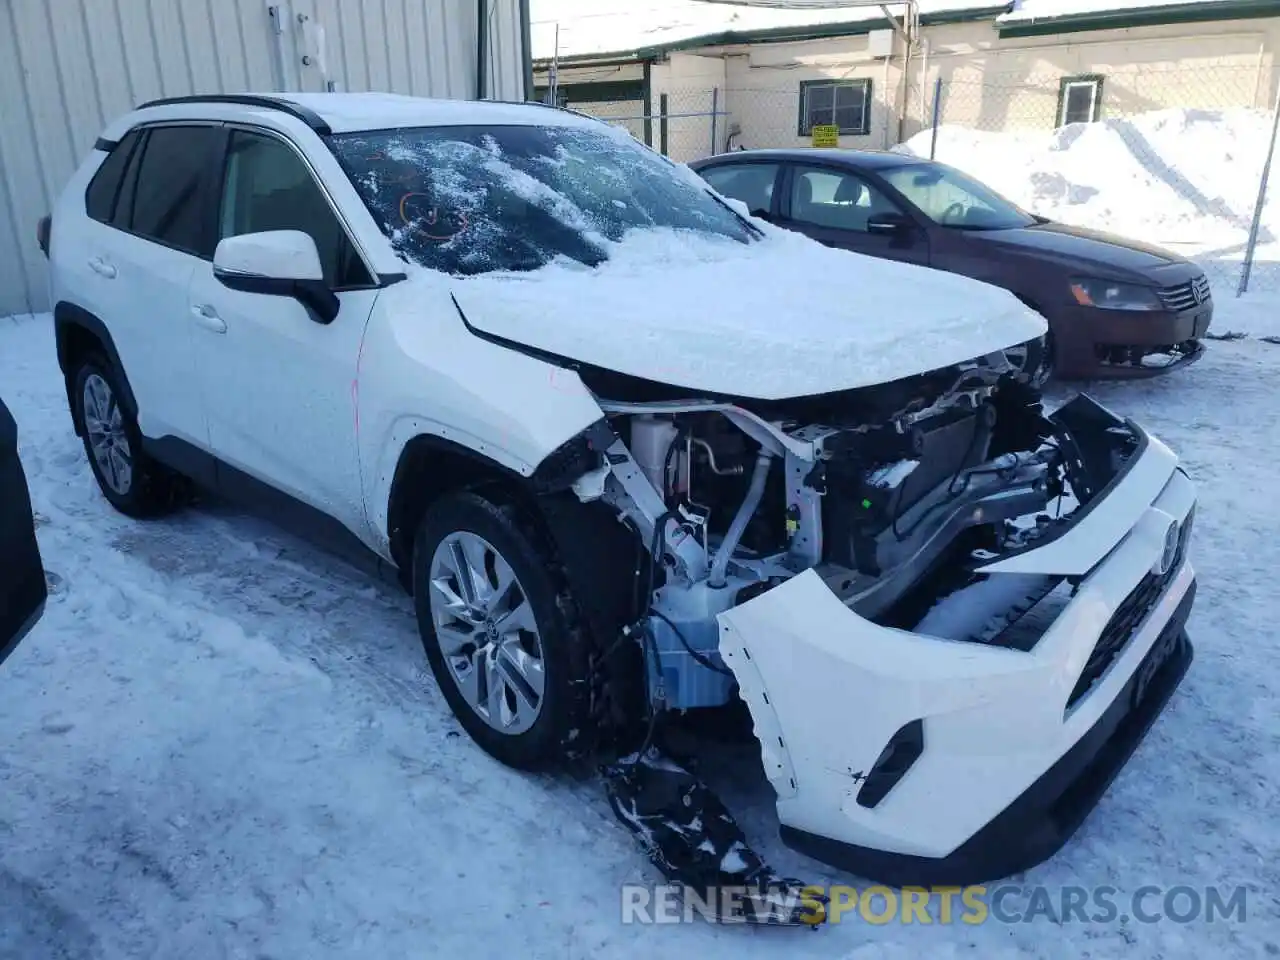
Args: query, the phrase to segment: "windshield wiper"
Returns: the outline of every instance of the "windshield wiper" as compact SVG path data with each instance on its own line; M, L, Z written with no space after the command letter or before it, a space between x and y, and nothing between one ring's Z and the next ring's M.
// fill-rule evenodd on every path
M757 239L764 238L764 233L757 227L735 210L712 191L708 189L705 193L733 216L749 231L750 235Z

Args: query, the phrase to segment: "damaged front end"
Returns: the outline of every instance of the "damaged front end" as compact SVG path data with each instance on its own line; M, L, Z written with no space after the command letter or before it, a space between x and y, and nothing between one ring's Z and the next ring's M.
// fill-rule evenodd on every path
M772 892L771 907L742 918L759 922L818 922L800 882L776 876L752 850L715 796L684 767L655 753L654 722L664 712L747 703L787 843L802 851L885 883L953 883L992 879L1036 863L1059 847L1118 770L1185 671L1191 652L1183 631L1194 587L1185 551L1195 494L1169 449L1084 396L1047 415L1020 359L999 353L894 383L795 400L682 399L667 389L607 375L587 379L608 419L590 441L598 455L572 485L580 500L607 503L644 544L642 599L631 637L640 646L651 722L639 751L605 768L614 812L639 835L667 877L701 890L735 884Z

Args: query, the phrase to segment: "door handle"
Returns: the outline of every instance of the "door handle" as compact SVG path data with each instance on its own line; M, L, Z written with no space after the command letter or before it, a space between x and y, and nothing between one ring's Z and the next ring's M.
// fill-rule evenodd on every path
M203 304L191 307L192 313L198 325L211 332L222 334L226 333L227 327L225 321L221 319L212 305Z
M102 257L96 256L91 258L88 262L89 267L95 272L108 279L114 279L117 275L117 271L115 267L108 263Z

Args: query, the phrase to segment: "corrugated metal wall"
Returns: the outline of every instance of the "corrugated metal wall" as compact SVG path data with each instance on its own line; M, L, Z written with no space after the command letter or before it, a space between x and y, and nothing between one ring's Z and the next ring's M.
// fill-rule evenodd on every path
M148 99L197 93L290 90L370 90L467 99L476 97L479 3L475 0L113 0L0 0L0 315L48 309L45 264L35 244L35 226L108 121ZM525 68L521 0L487 0L487 95L496 99L524 99Z

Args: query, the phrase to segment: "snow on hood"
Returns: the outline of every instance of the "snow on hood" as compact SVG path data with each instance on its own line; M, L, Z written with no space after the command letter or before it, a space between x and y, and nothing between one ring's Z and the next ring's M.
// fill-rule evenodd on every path
M1045 333L1045 320L1003 289L952 274L829 248L800 235L753 220L766 238L749 244L672 230L635 230L610 248L610 259L596 268L561 261L529 273L492 273L455 280L453 291L470 325L479 331L604 369L708 393L776 399L832 392L894 381L1021 343Z

